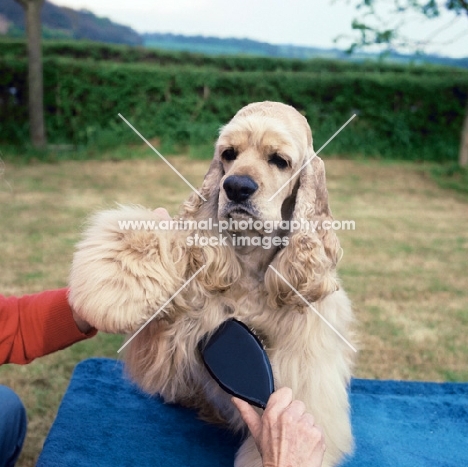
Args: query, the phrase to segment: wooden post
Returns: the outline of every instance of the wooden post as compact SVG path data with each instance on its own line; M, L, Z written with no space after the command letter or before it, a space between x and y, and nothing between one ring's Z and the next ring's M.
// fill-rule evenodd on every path
M467 103L462 131L461 136L460 148L459 157L459 165L462 167L468 167L468 103Z
M25 11L28 49L28 75L29 97L29 113L30 133L31 141L34 147L43 149L46 145L46 137L44 119L43 92L43 76L42 59L41 40L42 36L41 31L41 9L45 0L17 0L23 7Z

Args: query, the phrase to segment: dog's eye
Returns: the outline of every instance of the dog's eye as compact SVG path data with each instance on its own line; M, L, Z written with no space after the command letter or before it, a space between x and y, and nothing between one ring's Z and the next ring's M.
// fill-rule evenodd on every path
M232 161L236 159L237 155L237 151L233 148L229 148L225 150L224 150L221 155L221 158L226 161Z
M280 169L286 169L289 165L288 161L276 153L275 153L270 156L268 163L276 166Z

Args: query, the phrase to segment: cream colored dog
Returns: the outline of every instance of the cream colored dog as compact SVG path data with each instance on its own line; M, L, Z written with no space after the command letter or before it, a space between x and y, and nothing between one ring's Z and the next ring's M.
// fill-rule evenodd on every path
M326 443L325 466L336 465L352 448L347 391L353 352L335 330L347 340L351 339L352 310L345 293L340 287L335 270L341 251L334 230L321 229L322 222L331 220L323 163L313 152L311 131L305 118L290 106L271 101L247 105L221 130L211 165L200 190L201 197L195 192L182 208L180 218L187 220L230 224L225 232L202 230L192 225L192 230L123 229L122 221L156 221L155 213L144 208L132 206L99 213L93 219L75 253L70 282L70 303L83 318L102 331L129 334L135 332L167 302L163 310L128 344L126 359L129 374L148 394L160 393L165 400L197 408L205 420L224 423L237 430L245 427L228 394L222 391L206 371L197 350L198 341L228 318L237 318L255 330L264 342L272 365L276 387L291 386L295 398L302 400L323 430ZM235 467L254 467L263 465L252 438L248 437L237 454ZM280 220L301 222L302 228L289 231ZM312 304L334 329L324 322L302 299ZM304 228L305 222L316 222L317 229ZM205 246L196 238L215 239ZM241 220L249 226L246 231L239 227Z

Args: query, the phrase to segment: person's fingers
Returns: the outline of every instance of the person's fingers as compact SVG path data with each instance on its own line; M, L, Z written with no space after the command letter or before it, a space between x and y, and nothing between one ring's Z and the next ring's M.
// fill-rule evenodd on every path
M247 425L254 439L257 440L260 438L262 426L261 416L246 402L233 396L232 401L240 413L241 417Z
M270 397L267 404L265 411L268 417L276 417L288 407L291 403L293 399L293 394L291 389L287 387L283 387L275 391Z
M297 400L293 400L278 416L282 419L283 423L287 423L292 424L296 423L304 416L306 412L306 408L305 404L301 401Z
M324 452L326 451L325 439L323 433L319 427L314 425L312 429L311 428L311 433L309 438L312 445L314 445L319 446L323 453Z
M321 433L323 433L321 428L317 425L315 425L315 420L312 414L305 412L302 417L302 420L306 422L309 426L317 428Z
M170 220L171 218L171 217L168 212L165 208L159 207L153 211L154 214L159 217L163 220Z
M319 446L324 453L326 449L325 441L325 437L323 431L320 426L316 425L314 418L311 414L306 412L302 415L297 423L298 428L303 432L304 437L310 440L310 446Z

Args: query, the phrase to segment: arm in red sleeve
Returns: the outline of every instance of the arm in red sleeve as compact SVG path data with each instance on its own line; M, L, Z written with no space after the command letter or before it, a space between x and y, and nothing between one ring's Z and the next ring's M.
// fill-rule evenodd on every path
M68 289L59 289L21 297L5 297L0 295L0 364L7 363L17 363L21 364L28 363L34 359L64 348L74 343L95 335L97 331L93 329L86 334L81 333L73 318L72 312L67 299Z

